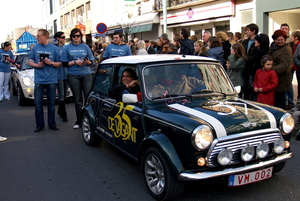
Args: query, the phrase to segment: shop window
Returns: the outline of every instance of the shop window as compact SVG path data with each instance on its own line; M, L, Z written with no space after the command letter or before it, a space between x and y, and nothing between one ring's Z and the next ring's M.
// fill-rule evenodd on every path
M251 23L253 22L252 18L253 20L253 14L252 10L248 10L244 11L241 11L241 16L240 20L241 18L241 23L242 25L246 25Z
M225 32L230 31L230 25L229 21L225 21L227 22L217 23L215 23L216 33L220 31L221 31Z

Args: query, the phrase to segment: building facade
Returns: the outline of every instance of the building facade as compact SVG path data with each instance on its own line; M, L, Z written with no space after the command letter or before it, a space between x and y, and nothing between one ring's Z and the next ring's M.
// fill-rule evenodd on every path
M71 30L76 27L80 28L85 36L86 42L91 42L95 40L104 40L110 42L113 31L121 31L126 34L127 39L139 38L140 39L156 40L166 30L170 40L174 34L180 32L180 29L185 28L189 29L191 35L197 35L200 39L205 31L210 31L213 35L219 31L227 31L244 33L246 24L257 23L261 31L270 35L279 28L281 23L288 23L293 31L300 28L297 23L300 17L300 1L296 0L190 0L86 0L43 0L43 16L44 28L48 29L51 35L58 31L64 31L68 37ZM107 31L102 34L98 34L96 26L100 23L104 23L107 27ZM163 8L165 3L166 9Z

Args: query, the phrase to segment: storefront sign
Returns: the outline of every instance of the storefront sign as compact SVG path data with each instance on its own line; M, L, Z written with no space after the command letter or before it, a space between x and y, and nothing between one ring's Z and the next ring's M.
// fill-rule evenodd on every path
M194 13L195 12L191 9L193 8L189 8L189 9L186 14L189 19L191 19L193 17Z

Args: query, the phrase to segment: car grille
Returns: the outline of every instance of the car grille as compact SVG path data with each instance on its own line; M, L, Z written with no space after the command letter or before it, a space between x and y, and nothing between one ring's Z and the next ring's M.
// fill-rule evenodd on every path
M256 148L262 141L268 144L270 148L269 154L268 156L272 155L272 151L273 145L276 140L281 138L281 133L280 135L279 130L270 129L266 132L262 132L258 133L251 132L248 137L248 134L238 134L230 136L225 137L220 140L215 140L212 145L208 153L207 161L207 165L210 167L215 167L220 166L217 160L217 157L221 150L225 148L228 148L233 151L233 158L229 165L237 164L243 162L240 156L241 151L245 146L250 145ZM252 161L257 159L258 158L253 157Z

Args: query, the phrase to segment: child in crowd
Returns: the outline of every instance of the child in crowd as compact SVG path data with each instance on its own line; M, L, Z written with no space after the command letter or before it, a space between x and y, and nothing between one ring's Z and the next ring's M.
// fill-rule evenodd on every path
M241 43L237 43L233 45L232 44L231 54L228 58L226 62L227 71L228 75L234 86L240 86L242 87L244 85L243 74L247 58L245 52L244 48ZM241 97L241 94L238 95Z
M257 102L263 103L271 105L274 105L274 99L275 89L278 85L278 77L276 73L272 68L273 62L273 58L269 55L264 55L261 60L261 64L262 68L257 70L255 75L253 87L255 92L257 93Z

